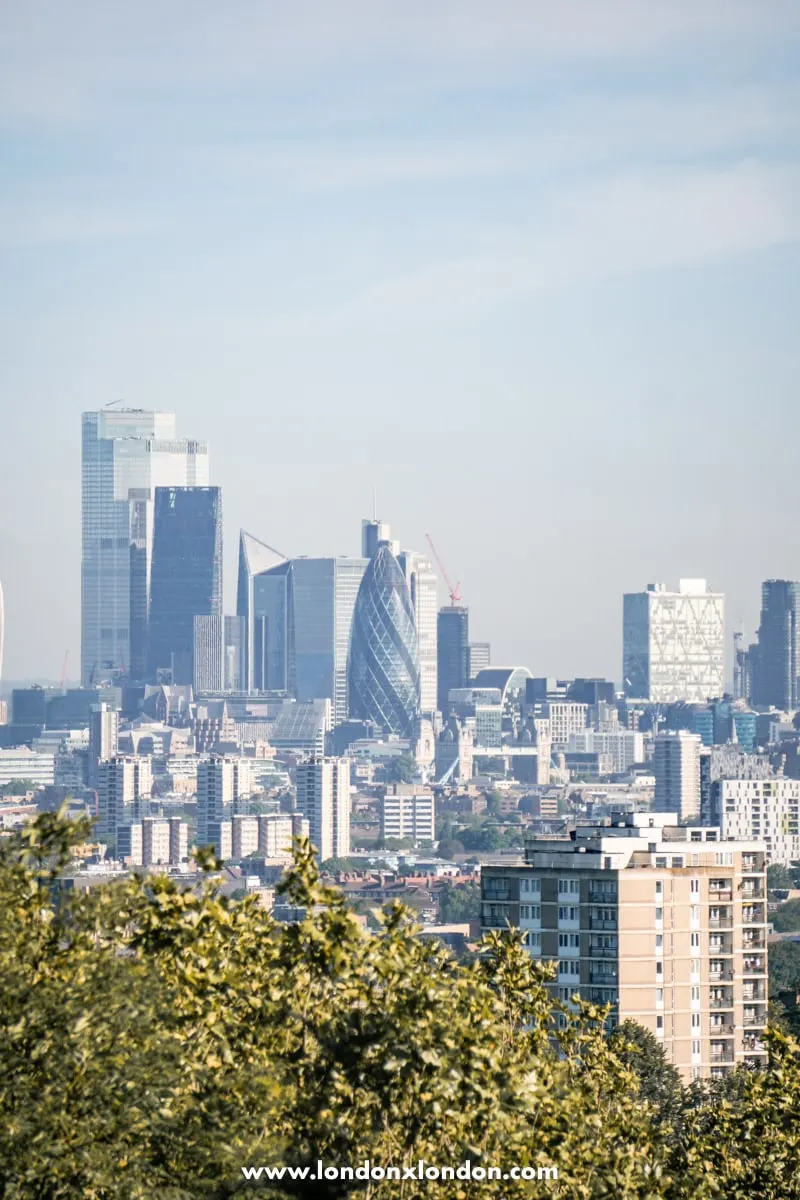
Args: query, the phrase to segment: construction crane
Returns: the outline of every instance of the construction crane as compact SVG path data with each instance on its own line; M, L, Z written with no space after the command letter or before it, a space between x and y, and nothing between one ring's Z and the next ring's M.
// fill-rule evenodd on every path
M462 603L462 598L459 590L460 586L460 581L453 585L452 584L431 537L429 533L426 533L426 538L448 588L450 599L450 606L454 607Z

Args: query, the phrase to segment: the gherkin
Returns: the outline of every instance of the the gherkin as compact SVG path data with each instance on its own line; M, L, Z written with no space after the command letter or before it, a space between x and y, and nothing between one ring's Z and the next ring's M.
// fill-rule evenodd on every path
M348 706L350 719L373 721L381 728L400 736L410 737L420 710L420 676L418 642L413 604L405 577L388 543L381 541L362 579L354 610L348 666Z

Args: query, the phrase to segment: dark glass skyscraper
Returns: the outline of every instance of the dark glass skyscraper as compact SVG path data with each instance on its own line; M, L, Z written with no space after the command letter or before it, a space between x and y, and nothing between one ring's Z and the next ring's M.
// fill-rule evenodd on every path
M762 605L757 650L753 667L753 684L751 702L760 707L774 706L779 709L793 711L800 705L800 696L798 690L798 672L800 668L800 626L798 622L798 601L800 597L800 583L786 580L767 580L762 585Z
M467 687L469 682L469 644L468 611L466 607L450 606L440 609L438 616L437 641L438 682L437 691L437 707L444 717L448 717L448 694L451 689Z
M410 737L420 711L420 675L418 643L413 604L405 577L388 543L382 541L365 571L357 595L353 616L348 666L348 709L350 719L374 721L379 727L400 736Z
M157 487L155 492L153 545L148 632L148 676L155 680L159 671L169 670L174 684L192 684L195 616L220 616L222 611L222 510L220 489L216 487Z

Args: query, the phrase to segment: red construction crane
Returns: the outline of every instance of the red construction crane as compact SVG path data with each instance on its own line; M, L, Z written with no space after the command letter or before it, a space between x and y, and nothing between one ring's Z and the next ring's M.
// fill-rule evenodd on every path
M426 537L440 570L445 580L450 596L450 606L454 607L462 603L462 598L459 590L460 586L460 581L453 586L437 551L430 534L426 532Z

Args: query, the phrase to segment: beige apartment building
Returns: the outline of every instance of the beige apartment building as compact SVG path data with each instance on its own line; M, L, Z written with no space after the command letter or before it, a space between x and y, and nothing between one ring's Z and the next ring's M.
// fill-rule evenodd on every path
M530 955L557 963L558 977L551 987L567 1002L578 992L584 1000L611 1005L614 1024L632 1018L662 1041L667 1056L686 1080L725 1075L740 1063L759 1064L767 1059L762 1035L767 1019L766 858L764 842L721 841L718 829L679 826L675 814L630 813L579 826L569 838L544 838L528 841L523 862L484 867L482 874L482 923L484 930L510 925L525 930Z

